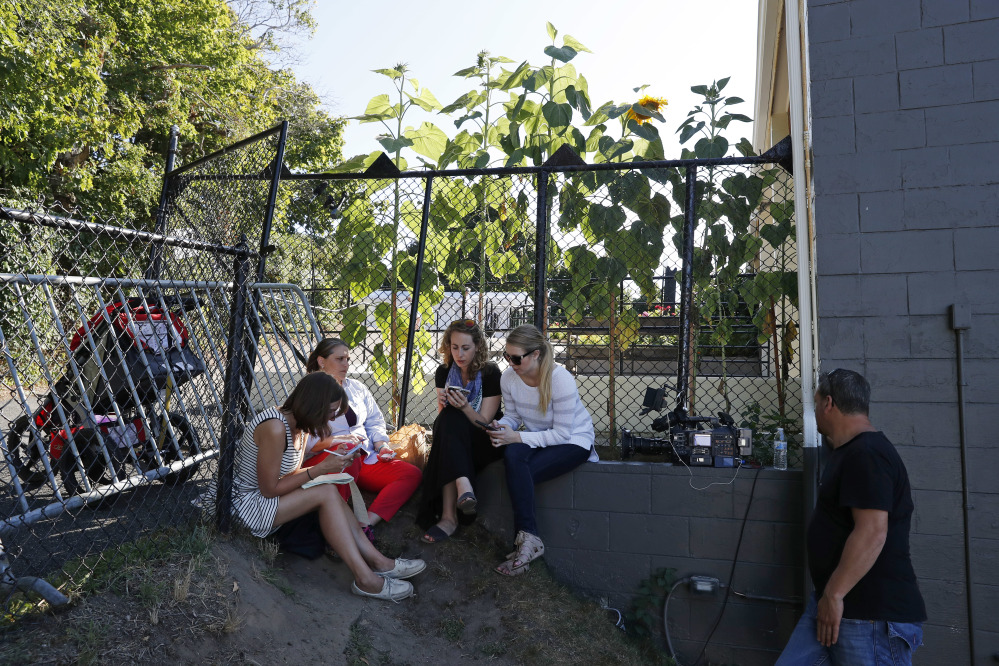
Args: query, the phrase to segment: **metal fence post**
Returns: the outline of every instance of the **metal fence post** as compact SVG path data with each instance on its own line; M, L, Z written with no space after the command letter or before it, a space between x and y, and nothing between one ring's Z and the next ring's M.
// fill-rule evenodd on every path
M535 288L534 305L534 324L543 334L547 329L547 262L549 231L549 221L547 204L548 192L549 171L542 169L538 174L538 202L536 228Z
M419 302L422 283L422 275L425 253L432 193L433 176L427 176L426 182L420 233L418 244L417 259L412 298L407 343L404 363L397 428L401 428L405 423L408 394L409 389L417 318L419 310Z
M690 379L693 369L692 353L694 346L692 338L692 308L694 231L696 227L696 166L691 165L686 168L685 211L683 238L683 249L681 269L681 290L679 352L677 391L677 407L685 407L689 404L687 400Z
M178 125L172 125L169 134L169 144L160 199L158 206L154 233L166 235L167 211L171 179L171 173L174 169L178 146L179 130ZM148 279L160 279L163 250L163 241L151 243L150 250L150 262L144 277Z
M246 318L246 309L248 298L248 283L250 267L249 253L236 257L232 304L230 317L223 400L223 415L221 449L219 455L216 515L218 529L225 534L230 529L235 451L242 437L248 405L245 400L245 394L240 385L246 372L243 366ZM244 234L237 245L248 251Z
M260 239L258 264L256 274L256 282L263 282L267 254L269 253L270 236L276 205L276 201L283 169L284 169L284 156L287 139L289 123L286 119L281 123L277 149L272 167L271 180L266 209Z

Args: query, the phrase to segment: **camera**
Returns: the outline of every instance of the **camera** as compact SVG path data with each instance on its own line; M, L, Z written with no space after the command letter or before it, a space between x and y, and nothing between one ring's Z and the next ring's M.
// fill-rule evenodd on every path
M752 452L752 431L747 428L737 428L732 417L724 412L718 412L717 417L692 416L680 405L673 410L655 418L651 425L652 431L665 433L663 437L643 437L634 435L626 429L622 429L621 445L623 458L628 458L634 453L666 454L673 462L682 462L692 466L733 467L737 457L747 458ZM648 388L640 415L661 410L663 406L665 389Z

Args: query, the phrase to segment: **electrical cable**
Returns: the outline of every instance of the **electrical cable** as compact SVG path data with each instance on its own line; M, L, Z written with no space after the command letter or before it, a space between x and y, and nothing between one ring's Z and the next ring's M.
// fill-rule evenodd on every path
M702 491L714 485L728 485L733 484L744 463L743 459L739 459L739 464L733 476L729 481L723 482L712 482L702 487L693 486L693 474L690 467L676 451L674 443L671 438L670 445L676 457L684 466L687 470L690 476L688 480L688 484L693 490Z
M670 658L679 666L683 666L677 657L671 641L668 622L668 607L670 599L674 591L682 584L689 582L689 577L684 577L675 582L667 594L665 600L663 614L664 631Z
M759 477L760 470L758 469L754 478L739 534L732 563L724 597L721 608L714 624L706 639L698 656L694 662L694 666L699 663L723 616L729 598L740 548L748 518L749 513L755 492L755 488Z
M740 530L727 584L718 584L726 589L725 594L720 611L712 628L704 642L700 653L695 661L694 666L699 663L724 614L730 591L738 596L749 598L760 598L736 592L730 588L734 578L735 570L748 516L755 493L755 489L762 466L756 468L757 472L754 478ZM690 577L684 577L676 582L667 594L665 600L663 614L664 633L670 656L678 666L683 666L677 656L672 644L668 622L668 607L670 599L673 593L681 584L689 582ZM789 600L772 598L773 601L789 602Z

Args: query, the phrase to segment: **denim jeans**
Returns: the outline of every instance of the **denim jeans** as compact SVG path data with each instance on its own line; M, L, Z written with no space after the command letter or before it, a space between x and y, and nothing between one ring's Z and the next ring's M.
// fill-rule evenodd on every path
M828 648L821 645L816 638L817 626L817 598L813 595L777 662L777 666L815 666L829 664L833 666L910 666L913 652L922 644L922 623L909 623L845 619L841 620L837 642Z
M506 478L514 515L514 531L522 530L538 536L535 512L535 485L555 478L570 471L587 460L589 456L589 450L573 444L568 444L534 448L522 443L512 443L504 447Z

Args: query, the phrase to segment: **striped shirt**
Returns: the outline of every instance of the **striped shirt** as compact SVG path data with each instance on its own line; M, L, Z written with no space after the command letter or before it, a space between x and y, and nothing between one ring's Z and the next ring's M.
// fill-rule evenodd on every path
M525 430L520 433L522 442L533 448L565 444L573 444L590 450L590 461L598 460L594 445L594 428L591 416L580 399L575 380L571 373L560 365L555 365L552 374L552 398L544 415L538 408L538 388L527 386L512 368L508 368L501 377L501 385L505 415L499 422L515 430L523 426Z
M274 523L279 501L279 497L265 498L260 492L257 477L258 448L254 440L254 431L263 422L272 419L279 419L284 424L286 441L279 472L280 476L286 475L299 468L303 458L303 449L296 449L293 442L292 432L286 418L277 407L271 407L254 417L245 427L242 440L235 454L233 489L233 513L255 536L264 537L275 530Z

